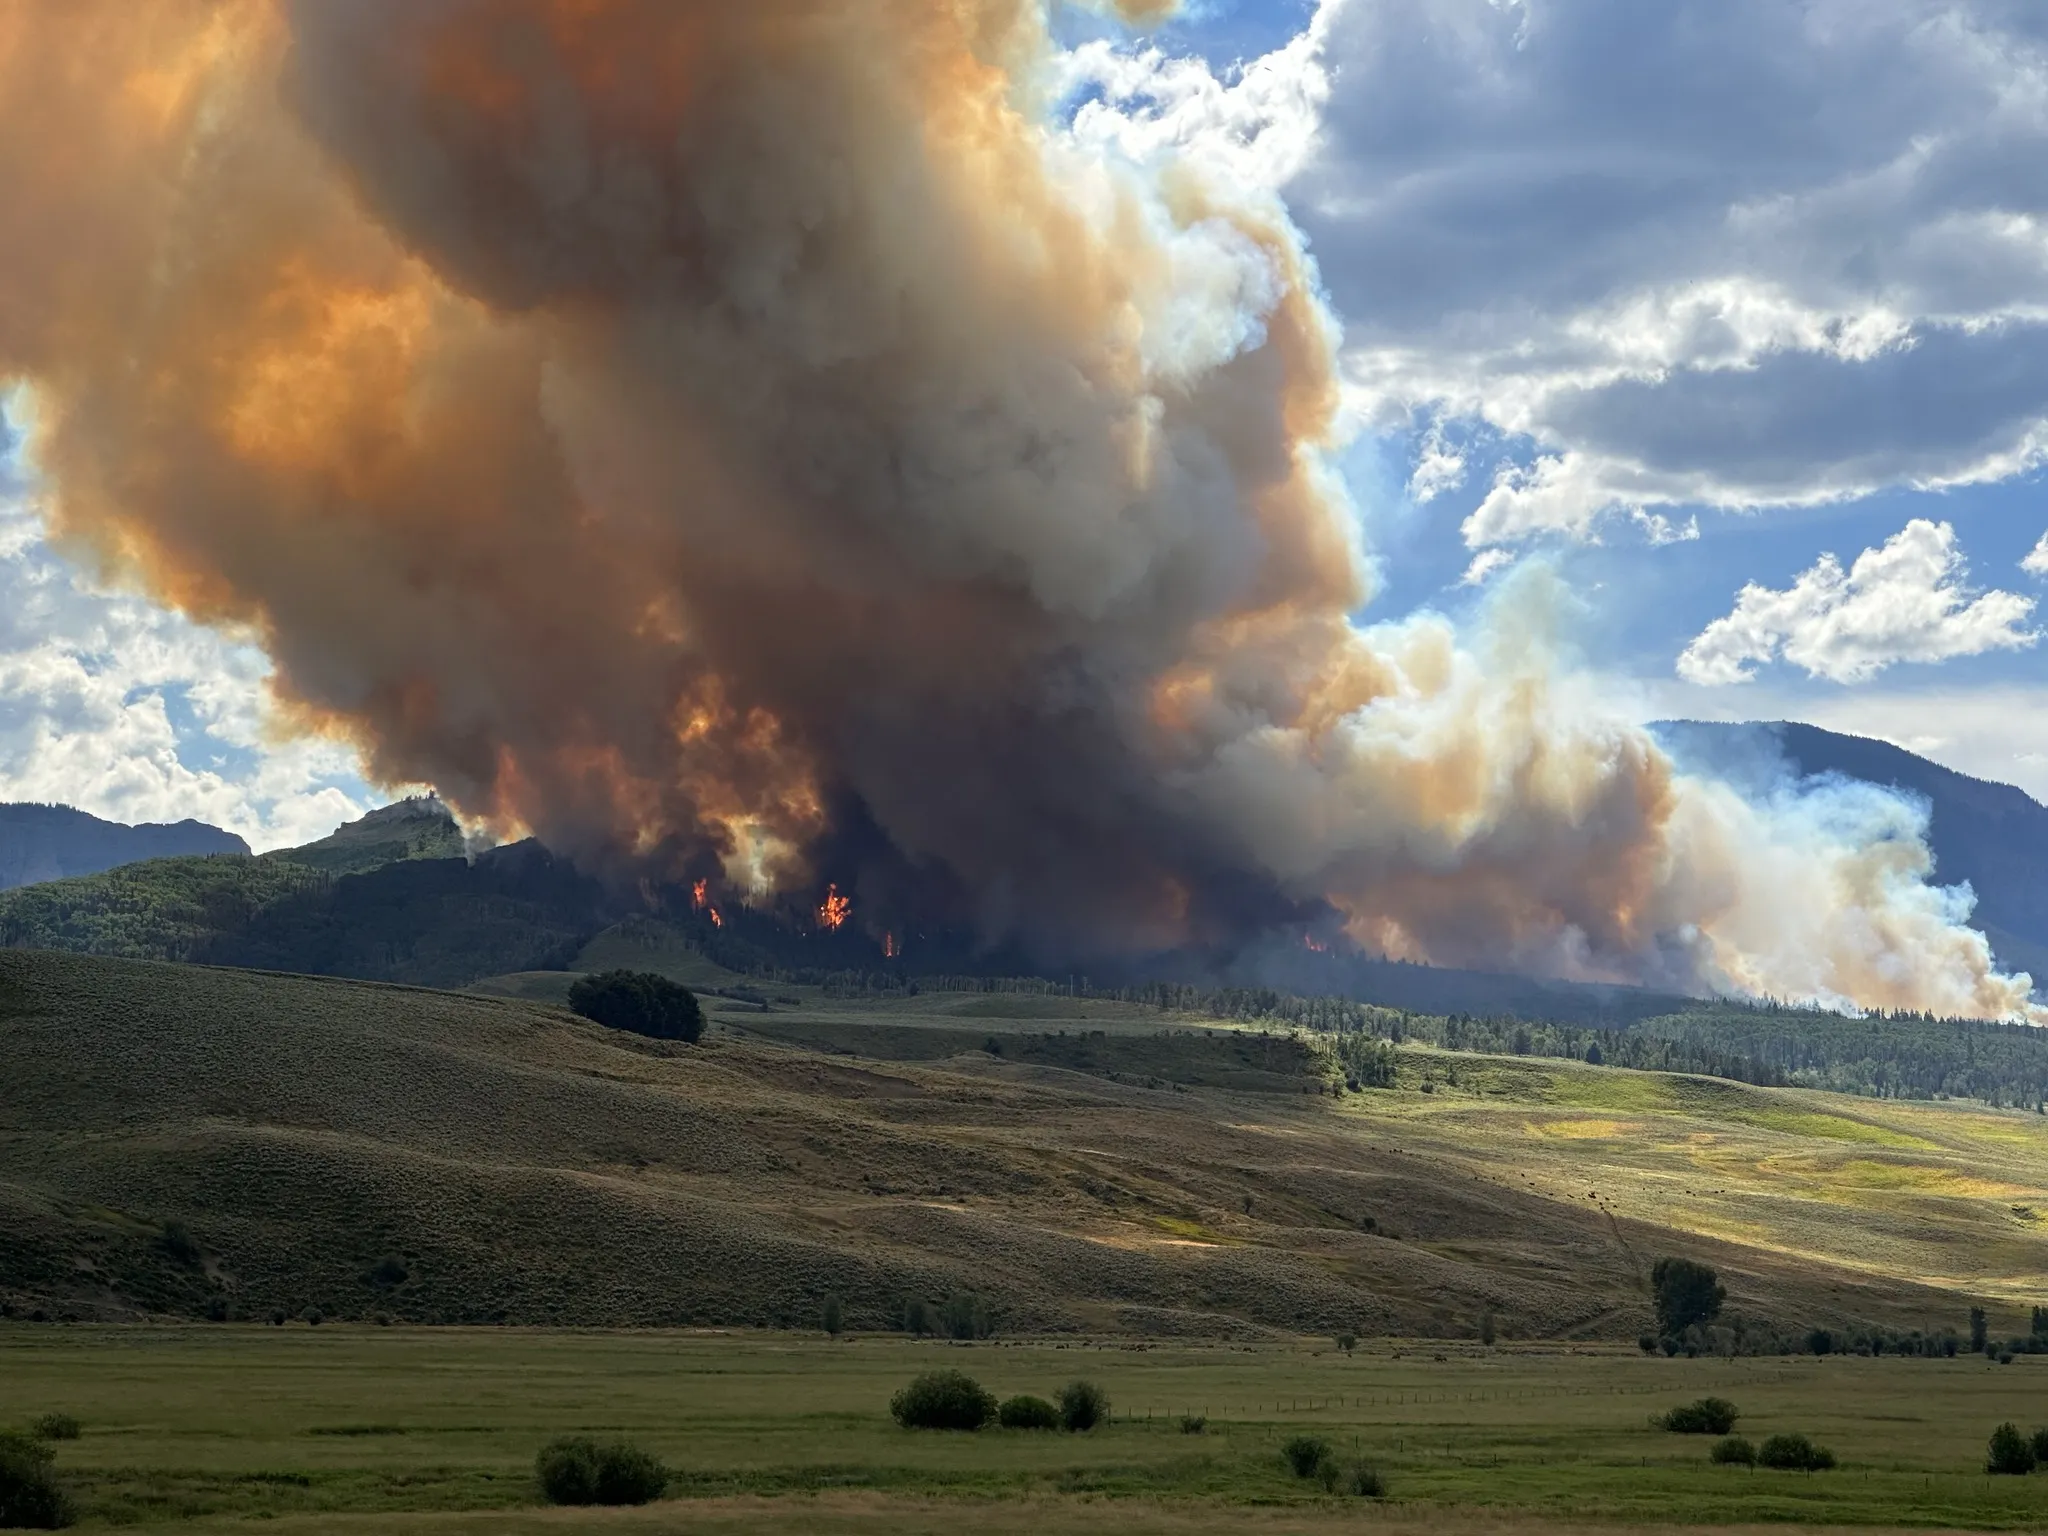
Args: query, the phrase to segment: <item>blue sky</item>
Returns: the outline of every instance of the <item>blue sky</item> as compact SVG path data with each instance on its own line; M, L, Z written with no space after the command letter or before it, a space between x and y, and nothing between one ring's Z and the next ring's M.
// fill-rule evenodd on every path
M1093 127L1107 138L1223 156L1253 140L1279 147L1255 158L1304 231L1342 325L1358 437L1344 461L1383 579L1375 618L1428 606L1462 613L1516 561L1546 560L1579 592L1577 648L1628 707L1644 715L1799 719L1893 739L1970 772L2048 793L2048 699L2041 641L2048 540L2048 7L1991 0L1322 0L1306 38L1261 63L1251 55L1293 34L1304 12L1283 0L1247 0L1164 30L1150 46L1201 54L1216 88L1200 94L1168 60L1112 76Z
M1131 34L1076 6L1057 18L1098 139L1243 158L1303 229L1344 332L1351 443L1342 463L1382 579L1371 619L1431 608L1463 614L1517 561L1549 561L1579 595L1576 647L1625 708L1647 717L1794 718L1887 738L2048 799L2048 606L2048 6L2015 0L1202 0L1153 34ZM16 395L0 458L0 799L60 799L125 820L203 816L268 846L316 835L379 798L336 748L277 739L267 724L261 652L101 587L45 541L32 476L16 451L28 401Z

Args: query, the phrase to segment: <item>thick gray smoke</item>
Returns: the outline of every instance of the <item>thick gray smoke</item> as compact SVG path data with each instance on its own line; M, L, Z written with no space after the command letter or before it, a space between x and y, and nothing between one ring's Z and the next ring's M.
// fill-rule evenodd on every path
M387 782L432 782L470 815L595 859L768 896L842 885L860 922L952 921L1061 954L1228 940L1332 906L1366 948L1415 959L2005 1016L2023 1009L2026 983L1999 975L1954 898L1929 888L1924 843L1900 806L1755 805L1677 773L1645 734L1608 718L1548 652L1552 595L1538 576L1511 587L1477 636L1432 619L1362 629L1367 565L1326 458L1335 421L1334 334L1284 210L1202 164L1142 172L1088 156L1047 121L1048 44L1036 0L210 0L0 2L1 370L33 380L64 535L200 618L255 626L303 725L348 735Z

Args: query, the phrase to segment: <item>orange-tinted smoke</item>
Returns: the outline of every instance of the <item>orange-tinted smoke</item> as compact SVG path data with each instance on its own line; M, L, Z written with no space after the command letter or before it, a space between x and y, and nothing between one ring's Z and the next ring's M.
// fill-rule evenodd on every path
M1285 213L1209 166L1122 167L1088 159L1044 120L1045 16L1023 0L0 0L0 371L33 381L60 536L202 620L249 626L276 659L278 693L304 725L348 735L384 782L431 782L466 812L601 863L768 896L860 875L819 861L862 833L862 858L956 904L942 919L1058 952L1227 939L1327 900L1363 944L1412 958L2010 1013L2022 995L1914 871L1681 778L1643 734L1608 722L1547 659L1541 585L1525 585L1472 644L1433 619L1362 631L1351 617L1370 595L1354 523L1324 459L1336 411L1335 334ZM1773 857L1812 833L1790 873L1815 912L1786 919ZM1128 20L1158 20L1158 0L1119 0Z

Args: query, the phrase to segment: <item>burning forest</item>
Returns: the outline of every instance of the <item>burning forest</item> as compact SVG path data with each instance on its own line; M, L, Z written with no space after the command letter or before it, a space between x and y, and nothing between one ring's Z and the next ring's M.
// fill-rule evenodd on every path
M1342 437L1336 332L1302 241L1274 196L1208 164L1108 160L1063 130L1045 13L1029 0L64 0L0 0L1 371L34 391L37 461L65 547L201 620L255 636L295 726L349 739L384 783L427 783L500 836L534 833L590 868L693 892L698 909L781 900L823 932L851 925L890 951L923 925L965 930L1048 958L1271 941L1546 975L2010 1018L2027 1011L2028 981L1999 973L1960 893L1937 888L1916 810L1878 792L1751 796L1684 774L1561 658L1558 589L1538 570L1506 584L1476 627L1429 615L1376 622L1368 550L1331 458Z

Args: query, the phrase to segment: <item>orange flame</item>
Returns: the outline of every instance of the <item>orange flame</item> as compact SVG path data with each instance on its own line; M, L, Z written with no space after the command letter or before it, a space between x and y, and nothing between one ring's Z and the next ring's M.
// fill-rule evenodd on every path
M840 896L835 885L829 885L827 897L818 909L818 919L826 931L836 931L843 925L851 914L852 906L850 899Z
M1326 943L1320 942L1312 934L1304 934L1304 942L1307 949L1316 953L1328 953L1329 947Z
M699 879L693 883L692 892L693 907L698 910L704 910L707 904L707 897L708 879Z
M885 933L884 944L885 958L893 959L899 956L900 950L894 933Z
M713 907L708 909L708 916L714 927L722 929L725 925L724 920L717 909Z

